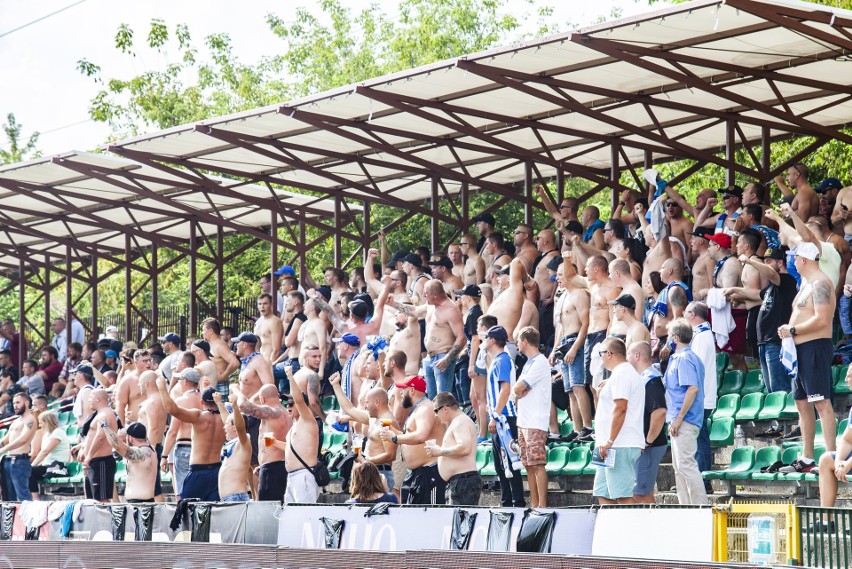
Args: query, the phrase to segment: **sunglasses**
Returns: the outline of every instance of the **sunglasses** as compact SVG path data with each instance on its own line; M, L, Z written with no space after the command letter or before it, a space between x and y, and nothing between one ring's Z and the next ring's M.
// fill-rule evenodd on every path
M516 235L521 234L528 234L528 232L520 231L519 232L518 230L514 231L515 236Z
M598 352L600 356L605 356L603 355L608 354L612 353L611 351L607 350L601 350Z
M446 405L435 408L434 411L435 415L437 416L442 409L446 407Z

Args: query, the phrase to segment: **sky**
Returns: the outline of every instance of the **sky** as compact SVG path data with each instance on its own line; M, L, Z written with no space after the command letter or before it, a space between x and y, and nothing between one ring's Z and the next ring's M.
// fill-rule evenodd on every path
M201 41L209 34L223 32L230 34L235 55L243 62L254 63L262 56L280 51L282 43L266 26L264 19L269 12L285 19L295 5L313 5L317 2L253 0L0 0L0 122L5 123L7 114L14 113L25 137L36 130L40 133L38 148L45 156L72 150L94 150L110 135L108 126L89 119L88 104L100 89L95 82L77 71L77 61L85 59L101 66L105 77L129 78L164 64L167 58L154 58L140 62L121 54L114 46L114 35L120 24L127 23L137 32L137 38L146 33L152 19L161 18L172 30L177 23L187 23L200 53L204 53ZM554 6L554 21L588 25L608 16L616 9L626 16L649 10L647 0L539 1ZM371 4L370 0L341 0L342 4L356 12ZM530 7L521 0L508 0L517 3L515 14L527 13ZM393 18L396 0L384 0L381 4ZM5 147L7 142L3 135L0 146Z

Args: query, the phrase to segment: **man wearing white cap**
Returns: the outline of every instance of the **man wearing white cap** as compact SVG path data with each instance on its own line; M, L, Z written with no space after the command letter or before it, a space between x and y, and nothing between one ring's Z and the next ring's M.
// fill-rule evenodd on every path
M802 286L793 303L793 310L789 324L779 326L778 333L783 342L788 338L794 339L798 372L793 382L793 394L799 415L799 422L803 443L802 455L785 469L792 472L808 472L816 467L814 460L815 408L822 421L827 451L835 451L836 433L835 416L831 399L832 385L831 365L833 357L832 330L836 299L832 282L819 268L820 250L813 242L800 243L793 251L795 266L798 272L803 278Z

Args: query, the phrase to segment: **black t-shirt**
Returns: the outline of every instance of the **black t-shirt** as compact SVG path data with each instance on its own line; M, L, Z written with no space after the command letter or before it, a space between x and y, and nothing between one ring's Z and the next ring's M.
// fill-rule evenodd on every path
M655 377L645 382L644 432L647 440L647 435L650 427L651 415L655 410L662 408L666 408L666 397L665 388L660 377ZM666 445L667 441L664 428L659 434L650 446L654 447L659 446Z
M779 287L771 283L761 291L760 295L763 301L759 311L756 324L757 328L757 338L758 344L775 343L781 342L777 332L778 327L789 322L792 311L792 307L797 291L796 281L792 276L783 272L780 276Z
M302 312L300 312L295 314L293 319L289 323L285 333L285 337L289 334L296 320L300 320L304 323L307 319L306 315Z
M477 321L483 314L481 306L476 304L467 313L464 325L464 333L469 344L474 334L477 334Z

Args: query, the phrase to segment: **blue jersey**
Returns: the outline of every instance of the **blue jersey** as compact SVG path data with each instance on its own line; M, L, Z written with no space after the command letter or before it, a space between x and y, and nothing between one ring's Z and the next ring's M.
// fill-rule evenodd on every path
M487 405L489 414L498 413L508 417L515 417L518 413L515 405L510 399L502 410L495 409L500 392L503 383L507 383L511 386L514 382L515 376L515 370L514 365L508 353L504 351L496 356L489 367L487 378Z

